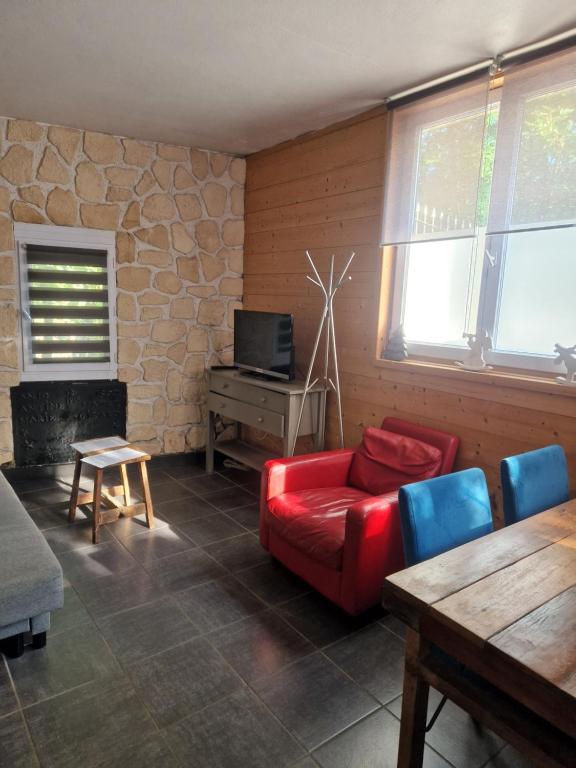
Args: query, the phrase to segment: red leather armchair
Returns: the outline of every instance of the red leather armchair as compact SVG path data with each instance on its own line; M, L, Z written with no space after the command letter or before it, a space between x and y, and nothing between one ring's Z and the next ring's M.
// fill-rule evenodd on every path
M379 603L381 587L386 576L405 567L397 499L398 489L374 496L367 487L359 487L357 471L351 471L357 450L342 449L267 461L262 474L260 504L260 542L271 554L325 596L351 614L358 614ZM395 418L386 418L382 424L382 430L416 440L433 447L437 460L427 477L444 474L452 470L459 441L457 437Z

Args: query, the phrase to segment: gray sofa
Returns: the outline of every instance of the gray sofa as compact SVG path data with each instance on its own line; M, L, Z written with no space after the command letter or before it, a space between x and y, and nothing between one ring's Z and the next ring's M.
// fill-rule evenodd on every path
M41 533L24 508L4 475L0 471L0 650L9 656L18 656L23 652L25 639L31 633L33 647L42 648L46 642L46 633L50 625L50 611L63 607L63 576L61 566Z

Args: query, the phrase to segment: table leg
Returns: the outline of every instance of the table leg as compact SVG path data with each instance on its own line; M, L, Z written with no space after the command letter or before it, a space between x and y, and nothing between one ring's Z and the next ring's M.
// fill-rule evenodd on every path
M418 632L408 628L406 636L405 665L400 736L397 767L402 768L422 768L424 748L429 686L417 673L417 662L422 653L424 642Z
M103 470L97 469L96 472L94 481L93 504L93 534L92 536L93 544L99 543L100 514L101 496L103 474Z
M75 521L76 509L78 505L79 485L82 465L80 455L76 452L75 461L75 466L72 486L68 518L69 524Z
M127 467L125 464L121 464L120 469L122 480L123 487L124 491L124 500L125 506L130 506L131 504L130 488Z
M146 513L146 520L148 528L154 528L154 519L153 508L148 479L147 469L145 461L140 461L139 463L140 473Z
M206 445L206 472L209 474L213 473L214 469L214 415L213 411L209 410L208 415L207 440Z

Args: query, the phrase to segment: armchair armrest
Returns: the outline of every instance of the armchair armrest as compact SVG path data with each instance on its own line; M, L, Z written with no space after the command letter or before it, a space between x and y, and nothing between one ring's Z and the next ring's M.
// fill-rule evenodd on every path
M262 475L261 494L262 501L267 500L284 493L315 488L346 486L350 467L355 451L351 449L341 449L266 461Z
M395 491L361 500L350 507L347 512L342 575L342 599L344 607L352 613L359 613L379 602L382 584L386 576L405 567L397 497L399 493Z

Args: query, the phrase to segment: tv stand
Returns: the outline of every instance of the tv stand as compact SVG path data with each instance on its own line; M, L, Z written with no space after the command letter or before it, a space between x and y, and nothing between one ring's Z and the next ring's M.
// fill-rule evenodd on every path
M245 375L238 370L222 369L210 369L209 374L208 413L208 431L206 451L206 472L211 473L214 469L214 451L218 451L235 460L260 471L265 461L279 456L242 441L241 424L254 427L267 433L282 438L282 457L291 455L299 412L304 390L304 381L283 382L275 380L257 378L253 375ZM317 385L308 392L298 436L314 435L314 451L323 450L325 417L322 407L323 386ZM215 440L215 418L216 414L236 421L236 438L231 440Z

